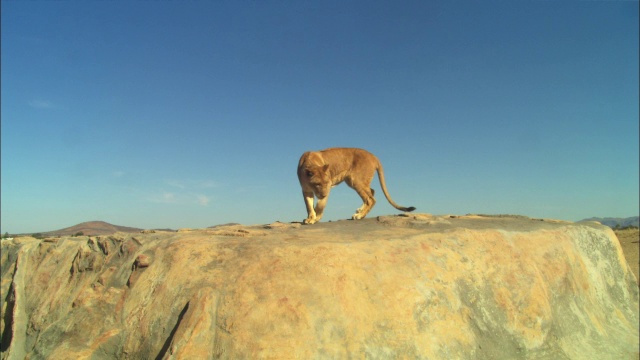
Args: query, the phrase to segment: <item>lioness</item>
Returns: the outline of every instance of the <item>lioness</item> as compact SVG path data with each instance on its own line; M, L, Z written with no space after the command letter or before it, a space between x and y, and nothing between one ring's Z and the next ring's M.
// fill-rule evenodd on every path
M353 214L352 219L362 219L367 215L375 204L374 190L369 187L374 175L377 170L381 187L386 198L392 206L399 210L407 212L413 211L416 207L403 207L398 205L392 200L387 191L382 165L377 157L365 150L356 148L330 148L319 152L310 151L303 154L299 161L297 172L308 214L307 218L303 220L303 224L314 224L322 218L331 188L345 181L349 187L353 188L363 200L363 205ZM314 210L314 194L318 199Z

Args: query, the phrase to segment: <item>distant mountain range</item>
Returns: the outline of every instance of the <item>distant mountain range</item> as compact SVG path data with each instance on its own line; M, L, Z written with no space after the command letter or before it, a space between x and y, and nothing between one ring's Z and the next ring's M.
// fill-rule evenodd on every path
M88 221L69 227L58 230L45 232L40 234L46 237L61 236L72 236L80 233L93 236L100 235L109 235L117 232L134 233L138 233L144 229L138 228L115 225L102 221ZM594 217L581 220L582 221L597 221L604 225L614 228L618 226L622 228L632 226L638 227L640 217L636 216L635 217L621 218L604 218ZM235 222L227 224L212 226L210 228L232 225L237 225ZM170 229L155 229L158 230L175 231Z
M582 220L580 221L597 221L604 225L614 228L618 226L621 228L632 226L639 227L639 221L640 217L636 216L635 217L621 218L601 218L595 217Z
M115 225L102 221L92 221L88 222L84 222L74 226L58 230L41 233L44 236L66 236L75 235L81 232L84 235L89 235L93 236L98 235L107 235L119 232L136 233L142 231L143 229Z

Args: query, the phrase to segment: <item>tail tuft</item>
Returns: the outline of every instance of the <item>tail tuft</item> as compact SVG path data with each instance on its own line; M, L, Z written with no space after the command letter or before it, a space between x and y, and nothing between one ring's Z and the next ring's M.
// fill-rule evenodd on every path
M407 208L403 208L402 211L409 212L411 212L415 210L417 208L413 207L409 207Z

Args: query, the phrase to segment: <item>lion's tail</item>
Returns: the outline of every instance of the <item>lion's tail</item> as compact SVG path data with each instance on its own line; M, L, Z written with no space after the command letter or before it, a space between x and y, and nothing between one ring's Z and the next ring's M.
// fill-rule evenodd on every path
M379 181L383 192L386 198L391 205L397 209L406 212L410 212L416 209L414 208L416 207L403 207L395 203L388 193L384 176L384 173L383 168L380 162L378 162L377 172L378 174Z

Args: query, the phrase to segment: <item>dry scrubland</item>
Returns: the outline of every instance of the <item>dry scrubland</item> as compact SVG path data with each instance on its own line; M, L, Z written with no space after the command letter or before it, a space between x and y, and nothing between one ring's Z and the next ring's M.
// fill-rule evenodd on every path
M632 269L636 277L636 279L640 279L639 275L640 259L639 261L640 246L639 242L640 238L640 233L639 229L627 229L625 230L618 230L614 231L619 241L628 263Z
M628 229L626 230L622 230L614 231L617 236L620 243L626 259L632 270L635 275L638 282L640 285L640 278L639 274L640 262L639 256L640 250L640 246L639 242L640 238L640 229ZM636 355L636 359L640 359L640 353Z

